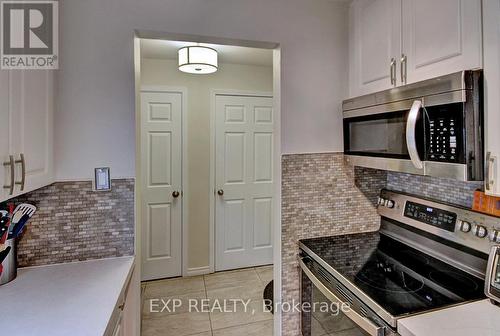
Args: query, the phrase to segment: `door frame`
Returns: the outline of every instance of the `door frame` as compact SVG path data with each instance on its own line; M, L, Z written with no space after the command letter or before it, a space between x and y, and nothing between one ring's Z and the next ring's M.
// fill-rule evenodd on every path
M147 30L135 30L133 38L135 98L136 144L140 143L140 125L137 121L141 112L140 100L141 78L141 39L155 39L185 41L204 43L228 45L268 49L273 51L273 106L275 115L274 142L275 155L274 159L275 197L275 210L273 258L274 269L273 273L274 283L274 294L275 302L281 302L282 294L281 278L282 260L281 251L282 247L281 232L281 159L282 155L281 140L281 81L282 75L281 50L280 43L272 42L218 37ZM135 235L134 248L137 261L141 261L141 241L142 237L141 224L141 192L135 187ZM274 315L274 335L281 335L282 325L282 311L278 309ZM136 184L141 183L141 175L140 148L136 145ZM141 262L137 262L136 271L141 275Z
M181 262L182 268L181 275L186 276L188 272L188 244L187 240L188 236L188 205L189 195L187 191L188 189L188 160L187 149L188 129L187 125L188 103L188 91L186 87L180 87L160 85L141 85L140 93L145 92L176 93L180 93L182 96L182 102L181 111L182 115L181 120L181 156L182 154L181 163L181 199L182 203L181 212L181 237ZM141 143L139 139L137 147L138 154L141 150ZM140 129L140 119L137 118ZM138 261L142 263L142 258ZM138 207L142 207L140 203Z
M254 97L258 97L273 98L273 93L264 91L252 91L225 89L212 89L210 95L210 167L209 171L210 177L209 204L210 204L209 215L210 215L209 222L209 267L210 273L215 273L216 243L216 239L215 235L216 225L216 210L215 212L216 202L215 192L216 186L216 106L216 100L217 96L231 96ZM276 122L277 122L275 117L273 128L273 141L276 141L275 136ZM273 166L275 163L275 157L277 153L273 153ZM274 246L275 241L273 241L273 250ZM282 156L278 153L280 157Z

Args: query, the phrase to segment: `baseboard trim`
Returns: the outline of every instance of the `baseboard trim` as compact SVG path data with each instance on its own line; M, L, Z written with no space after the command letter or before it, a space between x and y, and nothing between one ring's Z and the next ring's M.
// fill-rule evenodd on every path
M201 275L210 274L210 266L205 266L201 267L188 268L185 276L197 276Z

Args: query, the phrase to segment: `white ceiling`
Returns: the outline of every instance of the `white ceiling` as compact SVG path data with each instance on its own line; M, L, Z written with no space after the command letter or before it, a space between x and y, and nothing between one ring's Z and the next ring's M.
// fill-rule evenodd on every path
M249 65L272 66L272 50L234 46L210 44L199 44L210 47L218 51L219 59L219 63L244 64ZM196 45L196 43L189 42L146 39L141 39L141 49L143 58L168 59L177 60L177 52L180 48L191 45Z

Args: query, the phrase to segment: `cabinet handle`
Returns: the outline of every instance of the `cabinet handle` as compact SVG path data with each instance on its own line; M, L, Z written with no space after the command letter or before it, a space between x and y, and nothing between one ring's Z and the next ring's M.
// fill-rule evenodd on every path
M396 60L395 58L391 58L390 67L390 75L391 85L395 86L396 84Z
M20 160L16 160L15 163L18 164L20 163L22 172L21 181L18 182L17 180L15 183L16 185L20 185L20 190L23 191L24 191L25 186L26 172L26 164L24 154L20 154Z
M493 166L495 162L495 158L491 156L491 152L488 152L486 156L486 181L485 186L486 190L491 191L494 180L492 176L493 170Z
M10 166L10 185L4 185L3 188L9 190L9 195L13 195L15 183L15 165L14 156L12 155L9 156L9 161L3 163L4 168L5 167Z
M407 56L404 54L402 54L400 65L401 80L402 84L406 84L407 80Z

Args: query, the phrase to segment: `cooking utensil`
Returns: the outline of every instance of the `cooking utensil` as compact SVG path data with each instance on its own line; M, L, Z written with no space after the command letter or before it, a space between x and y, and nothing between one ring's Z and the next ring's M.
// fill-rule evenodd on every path
M8 214L11 215L14 213L14 207L15 207L14 203L9 203L7 204L8 210Z
M38 209L33 205L25 203L22 203L17 206L14 211L14 217L17 212L21 212L23 215L27 215L31 218L36 211Z
M8 234L10 219L9 217L5 216L0 218L0 244L1 244L5 243L6 237L7 239Z
M9 227L9 235L11 235L12 231L13 231L15 226L19 221L22 217L23 216L22 212L18 211L20 212L15 212L11 219Z
M9 230L9 236L16 236L11 234L14 230L14 229L24 215L28 215L28 219L31 218L36 211L38 209L33 205L24 203L19 205L18 205L14 211L14 212Z
M28 221L29 221L30 217L27 215L23 215L20 220L16 223L12 233L9 233L9 239L13 238L17 238L20 234Z

